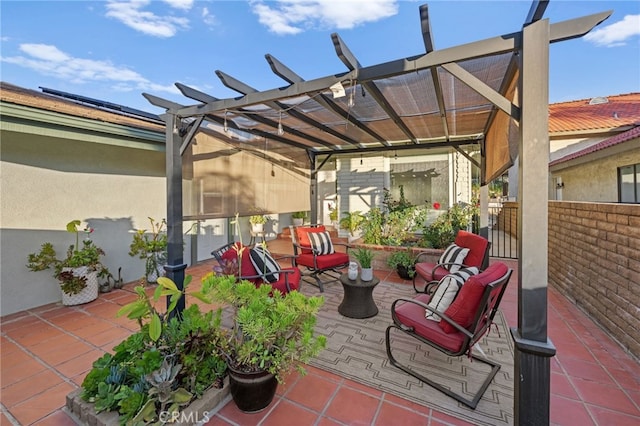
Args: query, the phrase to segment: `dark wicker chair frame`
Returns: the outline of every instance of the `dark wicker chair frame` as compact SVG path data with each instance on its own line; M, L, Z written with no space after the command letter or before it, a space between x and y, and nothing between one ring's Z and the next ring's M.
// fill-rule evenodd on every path
M475 409L482 396L501 367L500 364L487 358L472 353L472 348L482 337L487 331L491 325L513 270L509 269L507 273L499 279L488 284L484 291L472 324L467 330L442 313L417 300L406 298L397 299L392 303L391 310L393 324L386 329L385 338L387 355L391 364L469 407ZM400 364L392 355L390 333L392 327L452 357L458 357L466 354L473 359L491 366L491 370L474 396L470 399L458 394L425 376L418 373L408 366ZM463 342L459 350L453 351L432 340L419 335L415 332L413 327L403 324L396 315L396 305L401 302L417 304L425 309L436 313L441 317L441 321L445 321L452 325L460 333L464 335ZM439 325L436 329L441 330Z
M278 273L284 275L284 286L287 292L291 291L292 287L296 287L292 279L295 275L295 260L293 256L279 256L274 258L279 264L281 260L290 259L292 266L291 268L282 268ZM233 246L237 243L233 242L221 247L211 252L214 257L219 263L223 263L223 255L228 251L233 249ZM253 281L260 280L266 284L270 284L266 277L268 274L261 274L246 276L242 276L239 271L238 280L249 280ZM244 246L249 250L250 246Z
M338 281L342 272L341 270L349 266L348 251L352 246L342 243L338 243L331 241L334 247L343 246L345 249L346 258L343 256L334 262L327 263L324 259L330 258L331 255L322 255L312 248L307 246L302 246L298 240L296 230L297 226L289 225L293 248L295 262L294 264L299 267L303 266L305 269L303 272L303 277L308 277L313 278L313 281L304 280L319 288L322 293L324 291L323 284L330 282ZM312 261L304 264L299 263L300 256L306 253L312 253ZM322 281L321 275L329 276L331 279ZM304 227L317 227L321 225L313 224L311 225L304 225Z

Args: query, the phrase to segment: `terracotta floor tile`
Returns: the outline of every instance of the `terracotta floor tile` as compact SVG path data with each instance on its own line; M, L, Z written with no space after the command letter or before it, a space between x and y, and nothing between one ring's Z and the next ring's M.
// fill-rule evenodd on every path
M0 324L0 326L2 333L7 335L12 336L15 331L24 328L28 328L38 324L41 320L35 316L30 314L22 313L24 314L18 315L14 319L9 319L6 317L2 317L2 321Z
M325 411L326 415L336 420L349 424L359 424L368 425L372 424L373 418L379 404L380 400L371 396L349 388L341 387L338 391Z
M235 426L235 424L228 421L222 418L216 414L216 415L203 425L207 426Z
M63 411L56 411L56 412L38 421L33 424L35 426L75 426L77 425L74 420L70 417Z
M52 366L56 366L90 351L94 349L94 347L86 343L78 341L65 346L52 348L49 352L41 355L42 360Z
M640 424L640 416L635 416L629 415L615 411L609 410L599 407L587 405L587 409L592 413L598 425L632 426L636 426Z
M45 357L52 351L59 351L59 350L81 342L81 340L77 338L72 335L64 333L58 333L55 338L44 340L36 344L29 346L28 350L37 356L41 359Z
M571 399L578 400L579 397L571 382L564 374L560 373L552 372L551 375L551 391L552 395L563 396Z
M48 370L43 370L20 381L12 385L2 388L2 403L9 408L14 406L35 396L44 392L49 392L49 389L54 387L62 383L62 379L52 371Z
M106 352L94 349L77 357L71 359L56 366L56 370L61 374L67 377L74 377L91 369L93 363L102 356Z
M37 345L43 342L57 338L65 334L64 332L41 321L27 328L17 330L10 335L17 343L27 348L31 346ZM19 335L15 335L15 332L19 332Z
M431 415L431 408L412 402L391 394L384 394L384 400L386 403L398 405L406 409L420 413L426 416Z
M613 380L609 375L598 363L588 362L582 360L562 357L559 361L561 365L566 371L567 375L571 377L578 377L584 379L596 381L600 383L613 384Z
M396 425L409 426L413 425L418 426L427 425L429 417L424 414L416 412L396 405L383 402L373 424L376 426L394 426Z
M382 397L383 393L382 391L370 387L349 379L345 379L343 386L352 389L360 391L378 399Z
M314 411L321 412L336 392L338 387L336 383L327 380L320 376L310 374L299 379L291 390L286 393L286 398Z
M28 425L33 423L46 417L56 410L64 406L66 395L75 388L66 383L62 383L24 402L13 407L9 411L22 425Z
M435 410L432 412L430 426L451 426L455 425L456 426L470 426L474 424L461 419L459 419L448 414L444 413Z
M245 426L255 426L259 424L273 407L279 400L278 397L271 405L264 410L258 413L245 413L239 410L235 403L233 401L229 401L218 413L220 417L235 424Z
M582 400L586 403L636 416L640 416L640 411L630 398L629 399L625 393L617 387L604 384L588 380L573 378L571 380L576 388Z
M6 369L13 368L18 365L22 363L26 362L32 358L32 355L22 350L16 346L16 350L12 350L8 353L4 353L4 350L1 356L1 361L2 369Z
M15 352L20 352L21 350L19 346L4 336L1 336L0 343L0 357L3 357L11 354Z
M32 358L17 365L13 368L8 369L2 368L0 371L0 377L1 386L4 388L27 378L46 369L47 367L41 363Z
M94 345L99 347L103 347L104 345L111 344L110 348L111 348L122 341L132 334L132 331L118 326L113 326L112 324L110 328L85 338L86 341Z
M266 419L261 424L261 426L286 426L313 425L318 418L318 414L285 400L281 400L270 412Z
M82 328L75 329L73 334L78 337L85 339L113 328L113 323L102 319L93 318L82 322Z
M552 395L550 402L550 423L559 426L573 426L577 425L584 426L589 426L594 425L594 422L586 408L583 402Z

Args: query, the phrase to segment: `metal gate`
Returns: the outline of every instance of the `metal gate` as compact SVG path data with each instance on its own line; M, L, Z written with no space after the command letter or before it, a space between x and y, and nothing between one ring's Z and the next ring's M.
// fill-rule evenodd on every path
M518 220L517 222L518 211L517 207L504 206L501 202L490 202L488 210L489 216L488 238L491 243L490 256L494 257L514 259L518 259L518 244L517 240L518 230Z

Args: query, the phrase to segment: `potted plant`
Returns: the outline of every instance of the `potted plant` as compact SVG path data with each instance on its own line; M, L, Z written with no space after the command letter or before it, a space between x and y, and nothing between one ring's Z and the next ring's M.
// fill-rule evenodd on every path
M264 232L264 225L268 222L269 218L268 216L261 214L258 214L250 216L249 221L252 227L252 231L255 233L259 233Z
M66 231L75 234L75 245L70 245L64 259L57 259L57 254L52 244L48 242L43 243L39 252L29 254L27 267L32 271L40 271L53 268L55 278L59 280L62 293L62 301L64 305L71 306L91 302L97 298L99 289L98 274L109 275L107 270L100 261L100 256L104 256L104 251L93 243L89 236L94 230L86 226L82 231L78 227L82 224L80 220L73 220L67 224ZM79 232L87 233L80 246Z
M300 211L292 213L292 217L294 226L299 226L303 225L305 217L306 217L306 212L304 211Z
M177 302L184 293L168 278L160 276L155 292L149 294L142 285L135 288L137 299L121 308L118 313L138 322L141 329L114 347L113 354L107 353L93 363L93 367L84 378L80 395L82 399L93 404L96 414L105 411L117 412L120 424L165 424L168 418L184 418L177 415L193 401L207 394L212 399L223 398L224 392L219 391L223 386L226 373L226 363L219 349L225 346L228 334L220 327L222 310L200 310L197 304L193 304L178 315L174 315ZM164 313L155 307L166 305L158 300L163 296L169 297L171 302ZM188 287L191 276L186 276L184 288Z
M282 383L285 375L295 366L302 375L305 371L302 364L307 362L324 348L326 341L325 335L313 336L317 313L324 302L324 297L308 297L296 291L290 292L283 296L280 292L272 292L271 286L264 284L258 287L247 281L238 282L234 276L227 276L210 274L203 279L201 291L193 295L206 302L223 303L233 310L233 321L226 343L221 349L229 369L230 392L238 408L246 412L257 412L268 406L274 397L278 382Z
M361 281L371 281L373 277L373 273L372 262L374 255L373 250L366 248L362 247L352 252L354 257L356 258L359 263L361 267Z
M360 227L364 219L364 217L360 211L355 211L353 212L343 212L343 217L340 219L339 224L340 228L349 232L349 242L352 242L355 238L355 233Z
M166 261L167 255L167 236L165 231L166 223L165 218L158 222L149 216L151 231L149 234L146 229L140 229L135 232L130 246L129 255L133 257L138 256L140 259L145 260L145 278L148 283L156 283L158 278L163 275L163 266Z
M387 264L390 268L395 269L400 277L406 280L410 280L415 274L415 259L409 250L399 250L394 252L387 258Z
M329 214L329 219L332 225L335 226L338 222L338 211L336 206L332 204L330 205Z

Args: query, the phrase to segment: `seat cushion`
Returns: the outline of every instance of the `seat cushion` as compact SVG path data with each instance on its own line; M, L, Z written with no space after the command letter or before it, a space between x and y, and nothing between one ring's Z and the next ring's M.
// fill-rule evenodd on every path
M319 232L307 233L312 247L319 255L326 255L334 253L334 248L329 233L325 231L326 232Z
M323 224L319 226L311 227L300 226L295 228L296 236L297 241L300 246L305 247L311 247L311 243L308 234L311 233L324 232L327 230Z
M446 333L439 327L437 322L426 320L424 313L425 309L417 304L406 302L408 303L397 304L395 308L396 317L396 321L407 326L413 327L414 333L452 352L458 352L462 347L464 336L461 332L451 333ZM413 299L428 304L430 295L424 294L420 294Z
M434 269L437 264L428 262L420 262L415 265L416 274L423 278L425 281L440 280L450 272L443 268L437 268L434 273Z
M271 283L276 283L279 279L280 266L273 258L267 249L261 245L257 245L249 250L250 260L258 274L261 274L265 275L265 280Z
M472 276L478 274L479 270L475 267L469 268L461 268L456 272L447 275L440 280L435 291L428 304L432 308L437 310L443 312L449 307L466 281ZM434 321L440 321L440 316L429 310L426 310L425 315L426 319Z
M488 247L489 241L483 237L466 231L460 230L456 235L455 244L459 246L468 248L469 250L464 262L468 266L474 266L481 268L484 260L486 251Z
M299 269L294 267L295 268L283 268L280 272L278 282L270 283L273 289L280 291L284 296L288 291L286 287L286 280L288 279L289 286L291 291L298 291L301 277L301 273ZM286 273L283 271L294 271L291 273Z
M497 262L488 267L485 271L477 275L470 277L468 281L463 286L458 295L450 306L444 313L461 326L467 328L472 325L474 319L477 312L485 289L487 285L501 278L509 271L505 263ZM458 331L450 324L445 321L440 321L439 326L447 333L454 333Z
M335 253L320 256L316 256L317 268L321 270L328 269L343 265L347 266L349 262L349 258L348 254L340 252L333 252ZM296 257L296 264L311 268L315 268L314 261L314 254L301 254Z
M462 247L454 243L445 249L440 258L438 263L444 264L444 268L451 272L457 272L464 263L466 257L469 252L469 248Z

